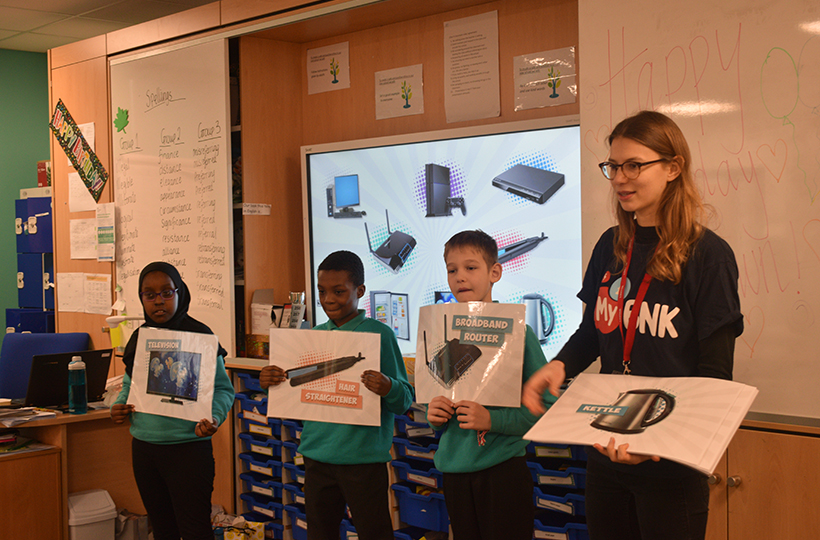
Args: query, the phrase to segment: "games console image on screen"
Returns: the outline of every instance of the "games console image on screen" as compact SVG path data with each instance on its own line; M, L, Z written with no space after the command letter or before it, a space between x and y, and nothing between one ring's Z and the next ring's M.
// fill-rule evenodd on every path
M150 351L149 369L146 392L147 393L166 397L161 402L183 405L183 400L196 401L198 397L198 388L201 354L183 351Z
M416 241L412 236L400 231L390 231L389 217L387 209L385 209L388 236L377 249L374 250L371 243L367 223L364 224L369 250L379 262L383 264L394 273L398 272L407 260L416 245Z
M429 163L424 166L426 175L425 182L426 204L427 210L426 217L449 216L452 214L448 201L451 197L450 176L450 168L443 166Z
M495 177L492 181L492 185L540 204L542 204L548 200L564 185L566 175L521 164L517 164Z

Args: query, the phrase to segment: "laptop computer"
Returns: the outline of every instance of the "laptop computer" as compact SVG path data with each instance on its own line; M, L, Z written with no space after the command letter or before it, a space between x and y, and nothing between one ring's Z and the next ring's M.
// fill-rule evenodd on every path
M95 350L39 355L33 356L24 405L45 408L67 408L68 396L68 365L74 356L80 356L86 365L86 384L89 403L101 401L104 393L109 371L113 350L109 349Z

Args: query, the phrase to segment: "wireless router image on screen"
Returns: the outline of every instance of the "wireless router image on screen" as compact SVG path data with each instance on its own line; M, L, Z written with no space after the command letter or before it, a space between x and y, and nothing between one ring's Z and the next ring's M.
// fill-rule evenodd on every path
M492 181L492 185L540 204L542 204L552 197L564 183L564 175L550 171L536 168L521 164L517 164L495 177Z
M406 262L417 243L413 237L401 231L390 231L389 218L387 209L385 210L388 234L387 238L375 251L372 247L369 235L369 230L365 222L365 228L369 249L376 259L383 264L394 273L398 273L402 266Z
M477 346L470 344L461 344L459 338L454 338L448 341L446 335L447 327L445 314L444 321L445 345L435 353L432 363L428 358L427 353L426 331L423 332L425 360L429 373L441 384L450 389L457 381L482 354L481 350Z

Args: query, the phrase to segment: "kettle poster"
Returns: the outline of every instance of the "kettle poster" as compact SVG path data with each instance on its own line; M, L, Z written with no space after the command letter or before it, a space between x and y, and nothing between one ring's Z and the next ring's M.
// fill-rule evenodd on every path
M475 302L461 304L439 304L420 308L415 370L416 402L429 403L434 397L442 395L454 401L469 400L488 406L520 407L525 335L525 305Z
M655 455L684 464L708 475L712 473L758 393L756 388L735 382L711 378L660 378L629 375L582 373L523 438L533 441L560 444L606 445L614 437L616 447L627 442L631 454Z
M270 328L270 365L275 365L285 371L285 381L268 389L268 417L375 426L380 424L381 405L379 396L365 387L360 376L367 370L380 371L380 335L371 333Z

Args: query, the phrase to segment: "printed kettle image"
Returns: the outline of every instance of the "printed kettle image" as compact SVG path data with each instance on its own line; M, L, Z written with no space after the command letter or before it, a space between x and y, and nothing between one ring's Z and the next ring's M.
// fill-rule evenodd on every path
M642 433L646 428L659 422L668 416L674 407L675 399L671 394L657 389L636 389L621 393L611 408L621 410L622 414L605 413L599 415L592 421L591 426L602 430L625 434L631 434Z

